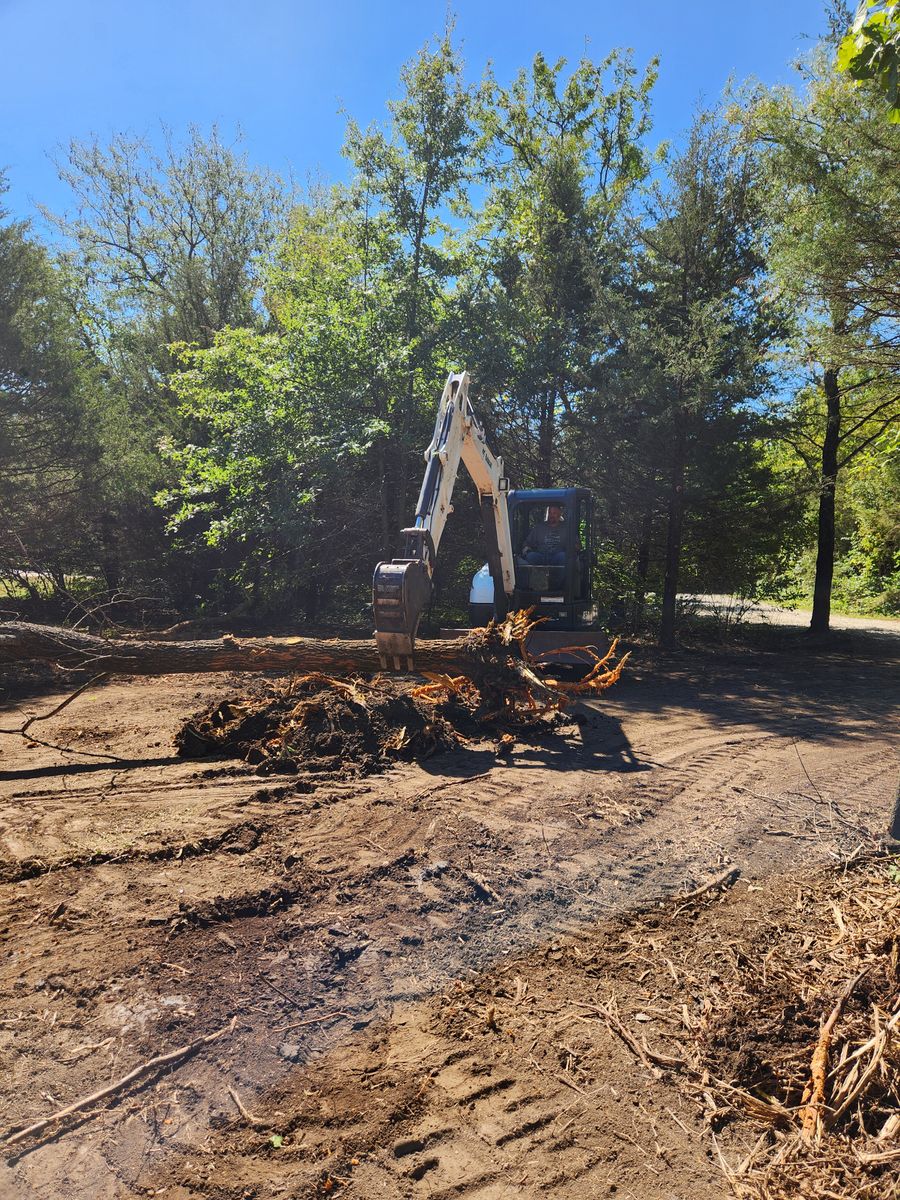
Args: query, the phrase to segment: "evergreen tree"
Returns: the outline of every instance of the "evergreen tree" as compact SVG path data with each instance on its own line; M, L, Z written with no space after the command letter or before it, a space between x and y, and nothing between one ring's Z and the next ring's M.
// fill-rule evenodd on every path
M807 67L804 96L784 87L759 95L751 111L750 128L765 146L770 228L770 263L781 292L798 311L797 331L792 344L793 361L801 380L786 436L810 471L818 475L817 550L811 629L820 633L828 630L835 554L837 488L840 473L900 419L900 238L896 216L900 208L900 127L884 122L878 97L864 87L857 88L835 71L830 47L821 47Z

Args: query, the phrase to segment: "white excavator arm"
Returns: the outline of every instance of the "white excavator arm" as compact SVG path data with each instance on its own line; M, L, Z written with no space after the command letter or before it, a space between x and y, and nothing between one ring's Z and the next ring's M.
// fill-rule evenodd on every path
M495 457L486 443L484 431L476 418L468 398L469 375L464 372L449 375L436 416L433 439L425 453L426 469L416 508L414 525L402 531L403 542L401 556L377 565L372 583L376 642L383 666L411 667L416 633L421 615L430 600L435 560L446 521L452 510L452 496L461 460L469 473L479 493L495 597L502 597L501 610L515 588L514 560L507 502L508 484L501 458Z

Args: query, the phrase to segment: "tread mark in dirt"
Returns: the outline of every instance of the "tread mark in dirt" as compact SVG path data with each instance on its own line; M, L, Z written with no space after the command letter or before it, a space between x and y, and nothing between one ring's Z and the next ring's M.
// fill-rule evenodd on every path
M460 1113L453 1129L428 1130L431 1117L427 1115L397 1147L413 1153L427 1152L428 1172L438 1190L428 1190L429 1200L454 1197L486 1200L514 1194L526 1198L539 1193L518 1183L535 1149L555 1154L559 1168L554 1179L574 1181L588 1174L595 1165L590 1154L564 1137L555 1135L551 1128L572 1097L542 1079L539 1087L526 1069L525 1077L502 1074L487 1083L481 1083L484 1067L470 1053L443 1066L433 1084ZM440 1099L434 1107L443 1107Z
M153 862L200 857L221 851L240 854L247 853L256 848L263 836L263 831L259 823L244 821L224 829L218 833L193 842L141 848L131 847L123 850L71 856L47 861L40 859L0 860L0 884L16 883L54 872L105 865L114 865L132 862Z

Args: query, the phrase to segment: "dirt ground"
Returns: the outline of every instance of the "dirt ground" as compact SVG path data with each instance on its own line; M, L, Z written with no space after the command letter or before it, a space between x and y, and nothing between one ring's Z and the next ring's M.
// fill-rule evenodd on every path
M46 1132L6 1147L0 1166L0 1197L60 1200L317 1197L491 1199L545 1196L704 1200L729 1194L722 1165L745 1158L759 1131L731 1121L711 1139L709 1111L677 1080L644 1064L596 1013L613 1000L623 1023L658 1045L672 1002L687 1005L726 970L716 959L737 945L736 971L792 926L799 878L854 858L883 838L896 800L900 637L854 634L827 654L695 651L659 659L638 653L613 691L580 707L572 722L498 759L491 740L353 781L313 775L262 778L250 764L177 758L174 736L192 712L246 689L247 680L213 675L109 681L32 731L70 753L0 737L0 1137L119 1079L146 1060L223 1029L222 1037ZM0 725L7 727L63 698L61 690L4 705ZM684 905L676 899L731 867L740 874L730 890Z

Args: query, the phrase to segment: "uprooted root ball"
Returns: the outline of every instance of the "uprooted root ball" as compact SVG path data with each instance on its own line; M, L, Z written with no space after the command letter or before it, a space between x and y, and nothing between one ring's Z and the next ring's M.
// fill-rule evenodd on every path
M236 757L259 767L261 773L294 773L301 767L306 771L353 776L372 773L397 760L421 761L436 753L457 747L464 739L459 727L474 729L473 713L459 697L437 704L426 697L417 697L409 684L379 675L371 681L333 679L317 673L277 683L262 694L225 700L196 715L183 726L176 738L178 753L186 758L215 753Z
M499 754L508 753L516 735L560 722L560 714L579 698L602 693L619 679L628 654L615 663L616 641L604 655L582 648L584 674L577 683L539 677L542 661L529 655L524 642L535 625L529 610L472 632L472 676L426 671L424 685L377 674L373 679L335 678L317 671L274 686L269 693L223 701L192 718L181 730L175 742L182 757L195 757L218 752L258 765L262 773L294 773L300 768L344 776L371 773L396 760L423 760L438 752L456 747L485 723L496 728Z

